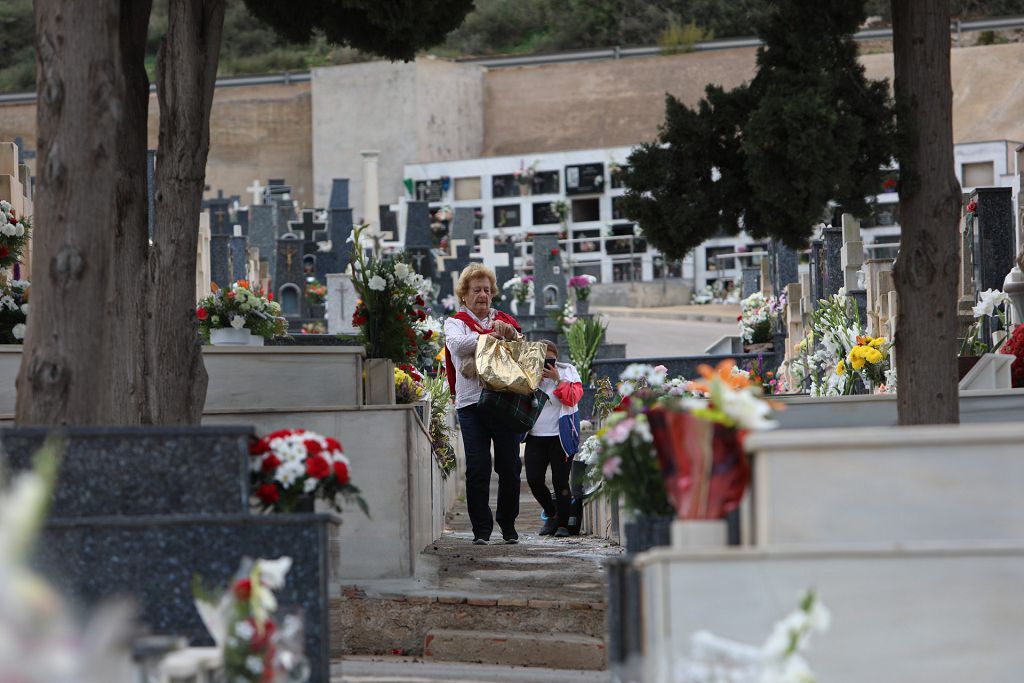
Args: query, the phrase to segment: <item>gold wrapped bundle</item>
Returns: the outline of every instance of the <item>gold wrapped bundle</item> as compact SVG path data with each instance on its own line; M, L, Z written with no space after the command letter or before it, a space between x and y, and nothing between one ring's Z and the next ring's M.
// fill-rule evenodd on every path
M509 341L501 340L491 335L481 335L478 340L475 359L478 375L483 387L496 391L507 391L523 395L529 395L538 388L541 382L546 346L543 342Z

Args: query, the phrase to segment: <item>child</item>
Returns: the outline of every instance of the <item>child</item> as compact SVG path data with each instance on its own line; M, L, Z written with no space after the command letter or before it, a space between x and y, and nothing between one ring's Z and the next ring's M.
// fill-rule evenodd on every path
M539 533L561 538L569 536L568 524L570 505L569 473L571 462L578 449L580 422L577 405L584 392L577 369L572 364L557 362L558 348L552 341L543 340L548 349L540 389L546 393L549 399L526 440L525 463L527 481L534 496L546 513L546 521ZM551 468L554 498L545 481L546 473L549 464Z

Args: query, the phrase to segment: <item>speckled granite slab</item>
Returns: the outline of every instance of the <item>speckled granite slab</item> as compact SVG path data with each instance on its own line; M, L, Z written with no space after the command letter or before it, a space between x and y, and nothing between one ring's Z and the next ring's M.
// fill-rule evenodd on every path
M75 518L101 516L174 514L180 513L237 514L248 512L249 482L248 441L254 432L250 426L212 427L77 427L64 430L67 446L62 458L59 479L50 515L54 518ZM0 430L0 445L5 453L5 468L15 471L30 468L33 455L51 430L44 428L13 428Z
M36 565L65 595L72 596L84 607L92 606L104 599L127 595L135 599L141 620L153 633L183 635L194 645L213 645L192 603L191 582L194 575L200 575L208 582L227 585L244 557L274 558L287 555L294 560L284 588L277 595L282 609L300 606L305 626L305 646L312 670L311 682L329 683L328 566L328 527L340 524L340 518L330 514L299 514L253 515L244 514L117 517L98 517L76 520L51 520L45 528L36 553Z

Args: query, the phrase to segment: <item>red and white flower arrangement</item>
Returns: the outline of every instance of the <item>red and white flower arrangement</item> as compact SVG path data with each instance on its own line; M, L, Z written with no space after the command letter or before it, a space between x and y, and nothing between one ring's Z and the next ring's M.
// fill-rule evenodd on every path
M357 504L368 515L367 505L358 488L351 483L350 464L343 452L341 443L336 439L301 429L284 429L273 432L254 442L250 448L253 494L266 511L293 512L300 503L317 498L327 500L338 513L342 511L341 501Z
M31 220L23 216L18 216L10 203L4 200L0 200L0 267L8 267L18 262L29 239L31 230Z
M578 301L586 301L590 295L592 286L596 283L597 279L594 275L582 274L571 277L568 283L570 287L574 289Z

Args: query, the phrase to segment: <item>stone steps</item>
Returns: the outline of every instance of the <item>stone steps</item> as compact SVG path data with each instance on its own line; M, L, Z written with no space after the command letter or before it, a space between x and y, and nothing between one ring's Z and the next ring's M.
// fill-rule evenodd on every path
M605 643L602 638L592 637L568 633L538 633L444 629L436 629L428 632L424 644L424 657L428 660L512 666L532 666L556 669L589 670L604 670L607 664Z

